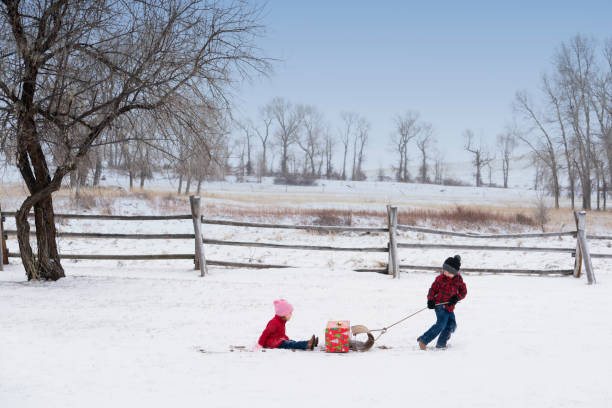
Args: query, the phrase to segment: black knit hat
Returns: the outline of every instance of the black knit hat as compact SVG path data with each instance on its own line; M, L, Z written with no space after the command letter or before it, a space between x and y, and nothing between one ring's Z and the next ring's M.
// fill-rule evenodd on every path
M443 270L444 270L454 275L458 274L461 266L461 257L458 255L453 256L455 257L450 257L445 260L443 266Z

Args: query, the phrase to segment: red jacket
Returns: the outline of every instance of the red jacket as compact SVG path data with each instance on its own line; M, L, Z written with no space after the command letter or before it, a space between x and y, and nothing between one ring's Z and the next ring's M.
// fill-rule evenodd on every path
M284 341L289 339L285 333L285 327L286 321L276 314L268 323L262 334L259 339L258 344L263 347L270 348L276 348Z
M435 280L429 290L427 297L428 300L434 300L436 304L448 302L453 295L457 295L458 299L461 300L465 298L467 294L467 289L462 277L458 274L451 278L448 277L441 273ZM454 305L446 305L445 308L451 312L454 310Z

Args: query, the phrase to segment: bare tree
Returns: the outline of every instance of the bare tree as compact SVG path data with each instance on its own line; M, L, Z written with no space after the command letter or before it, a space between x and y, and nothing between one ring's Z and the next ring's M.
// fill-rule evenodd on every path
M573 149L570 148L571 141L568 132L569 124L568 126L564 105L565 105L563 92L553 86L547 76L543 74L542 81L543 88L552 112L551 116L555 119L549 119L548 122L557 124L559 133L561 137L561 145L563 149L563 155L565 162L569 184L569 193L571 201L571 208L575 209L576 174L574 166Z
M365 160L365 150L368 140L370 127L370 123L363 117L359 117L356 128L354 139L354 160L352 180L364 180L366 177L363 171L362 167Z
M299 128L302 123L303 113L303 109L300 105L294 106L283 98L277 97L272 100L270 104L270 108L278 127L276 134L278 140L278 144L281 150L281 172L284 177L288 176L289 172L288 164L290 152L290 148L295 142L298 135Z
M17 165L30 194L17 211L16 220L20 252L28 279L58 279L64 276L57 247L52 194L60 188L64 176L73 170L93 145L117 118L147 111L161 120L166 116L180 113L176 107L193 99L226 102L225 86L238 75L267 70L267 62L258 56L252 38L260 29L260 13L245 2L237 2L226 5L184 0L152 0L145 2L90 0L65 0L31 1L3 0L0 6L0 109L4 123L10 124L10 137L17 148ZM64 144L65 155L52 174L49 169L49 145ZM34 208L38 254L34 256L30 243L28 213Z
M604 156L601 151L594 151L595 159L594 165L595 173L596 199L596 208L598 211L601 210L601 200L602 192L605 198L607 191L607 185L605 180L606 174L605 161L603 160Z
M504 131L497 136L497 145L501 156L502 162L503 184L503 188L508 188L508 183L510 167L511 158L515 148L517 144L515 135L517 131L508 125Z
M305 106L303 114L303 131L300 136L296 139L298 145L305 155L304 166L304 174L308 174L314 177L317 173L317 166L316 161L319 156L322 149L321 143L321 139L324 127L323 120L323 116L314 106Z
M599 129L598 135L599 143L603 149L606 165L602 167L607 167L609 173L603 176L602 182L605 183L608 176L612 179L612 37L606 44L603 51L604 61L604 67L594 79L592 89L592 106L596 116ZM604 201L607 195L604 192Z
M261 143L262 155L260 173L261 176L266 176L268 172L267 162L267 149L268 149L271 126L274 119L272 108L270 103L269 105L264 106L259 109L259 116L263 126L261 129L255 125L254 129Z
M328 127L324 128L324 136L325 144L324 151L325 171L325 175L327 179L331 179L334 173L333 164L333 155L336 141Z
M228 146L230 121L226 119L222 110L215 109L209 106L199 106L193 108L197 113L187 127L177 128L176 124L166 123L158 128L160 133L167 134L177 131L181 133L175 137L167 138L173 142L165 153L170 163L174 164L175 170L179 177L178 193L181 194L182 179L186 180L184 193L189 194L193 180L197 182L196 192L200 194L202 181L212 178L223 178L229 155Z
M465 145L465 150L473 154L473 160L472 162L475 168L475 178L476 186L478 187L482 186L482 169L490 163L493 159L490 155L481 139L478 143L474 142L474 134L471 129L467 129L464 133Z
M434 184L443 184L445 172L446 172L445 160L443 155L437 148L434 152Z
M430 123L426 123L421 126L421 130L417 139L416 144L418 149L421 154L421 164L419 169L420 183L429 183L428 170L428 156L429 150L433 142L433 129Z
M247 120L236 123L242 132L242 144L244 148L244 152L246 156L244 160L243 167L245 172L247 176L253 175L254 171L252 159L252 139L255 132L254 127L250 120Z
M591 116L592 112L592 95L591 88L595 73L595 64L594 45L591 40L579 35L571 39L568 44L563 43L555 56L555 62L559 84L564 91L567 102L567 113L572 130L577 154L577 166L582 189L583 209L591 209L591 196L593 189L592 174L594 163L594 141Z
M347 159L350 143L353 137L357 124L359 117L357 113L351 112L342 112L341 117L343 124L343 126L340 132L340 141L343 147L343 161L342 172L341 176L342 180L346 180L346 169Z
M528 131L519 133L519 139L525 143L531 150L535 158L545 165L550 173L552 185L552 190L555 200L555 208L559 208L560 183L559 182L559 167L554 139L546 125L546 119L536 111L532 101L526 92L520 92L516 93L515 110L524 116L523 117L530 125Z
M399 154L399 163L397 171L397 180L405 182L409 181L408 162L408 148L409 142L417 136L421 130L421 126L419 124L419 114L413 111L409 111L402 115L395 116L396 132L391 137L391 143Z

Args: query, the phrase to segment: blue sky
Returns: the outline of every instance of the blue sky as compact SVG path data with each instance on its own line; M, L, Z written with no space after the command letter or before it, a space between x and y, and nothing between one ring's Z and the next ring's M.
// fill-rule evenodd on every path
M495 142L495 137L513 117L512 104L516 90L526 89L536 93L541 73L550 70L552 54L559 45L579 33L601 41L612 37L612 1L517 1L507 2L485 1L438 1L422 2L400 1L291 1L269 0L264 21L268 31L259 43L266 56L279 59L270 78L256 78L252 83L241 86L236 104L241 114L255 118L259 107L278 95L296 103L312 104L322 110L335 131L340 125L339 114L343 111L354 111L368 118L372 126L366 168L388 167L396 161L388 147L389 134L394 131L393 116L408 110L417 110L423 119L433 124L439 148L449 161L469 159L463 149L463 130L470 128L492 146ZM411 157L416 160L416 150Z

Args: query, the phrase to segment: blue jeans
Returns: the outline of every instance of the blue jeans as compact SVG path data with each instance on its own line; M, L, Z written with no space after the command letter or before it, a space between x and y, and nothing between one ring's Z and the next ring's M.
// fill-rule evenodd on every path
M438 348L444 348L451 335L456 329L457 326L454 312L450 312L443 306L436 306L435 311L437 320L435 324L418 339L425 344L427 344L432 341L435 337L439 335L436 346Z
M304 341L284 340L278 347L278 348L285 349L298 349L305 350L307 349L308 341Z

